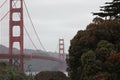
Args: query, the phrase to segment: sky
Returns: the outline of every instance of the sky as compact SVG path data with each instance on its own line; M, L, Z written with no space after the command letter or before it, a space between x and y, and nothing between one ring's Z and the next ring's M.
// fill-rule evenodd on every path
M100 8L98 7L103 6L104 6L104 3L112 0L24 0L28 9L30 15L32 19L33 23L42 43L47 51L58 52L58 40L61 38L63 38L65 43L65 52L68 53L69 45L70 47L70 42L77 33L77 31L86 29L86 27L90 22L91 24L92 20L95 16L92 15L92 12L98 12ZM6 46L9 46L9 36L8 38L9 32L9 15L6 16L0 23L0 36L1 36L0 40L0 44L2 44ZM29 19L25 7L24 9L24 24L30 36L37 48L38 49L42 49L36 37L32 26ZM35 49L29 39L25 31L24 32L24 47L30 49ZM2 16L9 11L9 0L8 0L6 4L1 8L0 9L0 20ZM14 29L14 34L17 35L19 31L18 29ZM0 0L0 6L4 1L6 0ZM18 43L15 43L14 47L18 47Z

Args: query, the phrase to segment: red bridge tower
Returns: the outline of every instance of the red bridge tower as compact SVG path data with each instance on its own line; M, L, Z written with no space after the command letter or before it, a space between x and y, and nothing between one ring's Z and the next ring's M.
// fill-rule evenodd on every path
M14 65L14 67L20 71L23 71L23 0L10 0L10 14L9 18L10 16L9 25L9 49L10 59L9 60L10 64ZM19 58L13 58L12 55L14 54L13 50L13 46L15 42L18 42L19 43L20 51L18 53L20 54ZM14 29L12 29L16 27L19 27L20 31L19 29L19 35L15 36L14 35ZM17 2L17 6L16 4Z
M59 57L61 60L65 60L65 56L64 49L64 39L59 39Z

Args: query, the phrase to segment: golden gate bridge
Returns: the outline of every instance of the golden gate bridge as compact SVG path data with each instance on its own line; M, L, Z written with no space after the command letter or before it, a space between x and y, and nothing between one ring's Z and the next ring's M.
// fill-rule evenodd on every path
M34 30L38 40L43 49L46 51L46 50L42 44L33 24L32 20L29 14L26 4L24 0L9 0L9 11L0 18L0 23L9 13L9 52L7 53L2 53L1 51L0 55L0 59L8 59L10 64L14 66L14 67L20 71L24 71L23 67L24 65L24 59L44 59L56 61L63 63L65 63L65 59L64 44L64 39L59 39L59 58L49 56L37 55L33 55L36 53L32 53L26 54L24 52L24 30L25 30L28 36L30 41L32 42L33 46L37 49L34 43L30 37L29 32L28 34L27 29L24 24L23 8L23 6L24 4L27 11L28 15ZM18 53L14 53L13 50L13 46L15 42L18 42L19 44L19 49L20 49ZM16 27L20 27L18 28L19 30L19 35L15 36L14 34L14 30L12 30ZM8 0L5 0L0 6L0 8L2 8ZM20 16L16 18L15 16L17 15Z

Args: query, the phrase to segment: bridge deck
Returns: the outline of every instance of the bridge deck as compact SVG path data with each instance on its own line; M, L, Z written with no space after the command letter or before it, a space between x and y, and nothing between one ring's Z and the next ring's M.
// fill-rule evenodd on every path
M36 55L26 54L22 55L18 54L12 54L12 56L9 54L5 53L3 54L4 53L0 54L0 59L4 59L17 58L23 57L25 59L43 59L55 61L64 62L66 62L62 60L54 57L41 55Z

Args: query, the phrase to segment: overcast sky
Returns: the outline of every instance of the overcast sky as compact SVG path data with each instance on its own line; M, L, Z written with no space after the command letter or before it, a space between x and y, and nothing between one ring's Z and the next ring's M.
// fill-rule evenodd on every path
M48 52L49 51L57 51L58 53L58 42L59 38L64 38L65 42L65 52L68 53L68 50L70 45L70 41L76 34L78 30L84 30L86 27L92 20L95 16L92 15L91 12L95 12L99 11L99 7L103 5L104 5L104 3L112 0L25 0L27 7L38 34L40 38L42 43ZM0 44L5 44L3 45L7 46L9 45L8 36L8 23L9 19L9 15L1 22L0 23L0 36L3 38L0 38ZM40 49L41 48L36 38L35 34L31 25L25 9L24 10L24 23L31 37L38 49ZM25 48L34 49L33 45L31 43L26 34L26 32L24 32L25 34L24 46ZM9 5L8 7L9 0L8 1L0 10L0 19L9 9ZM6 0L0 0L0 6L4 1ZM14 33L17 34L17 32Z

